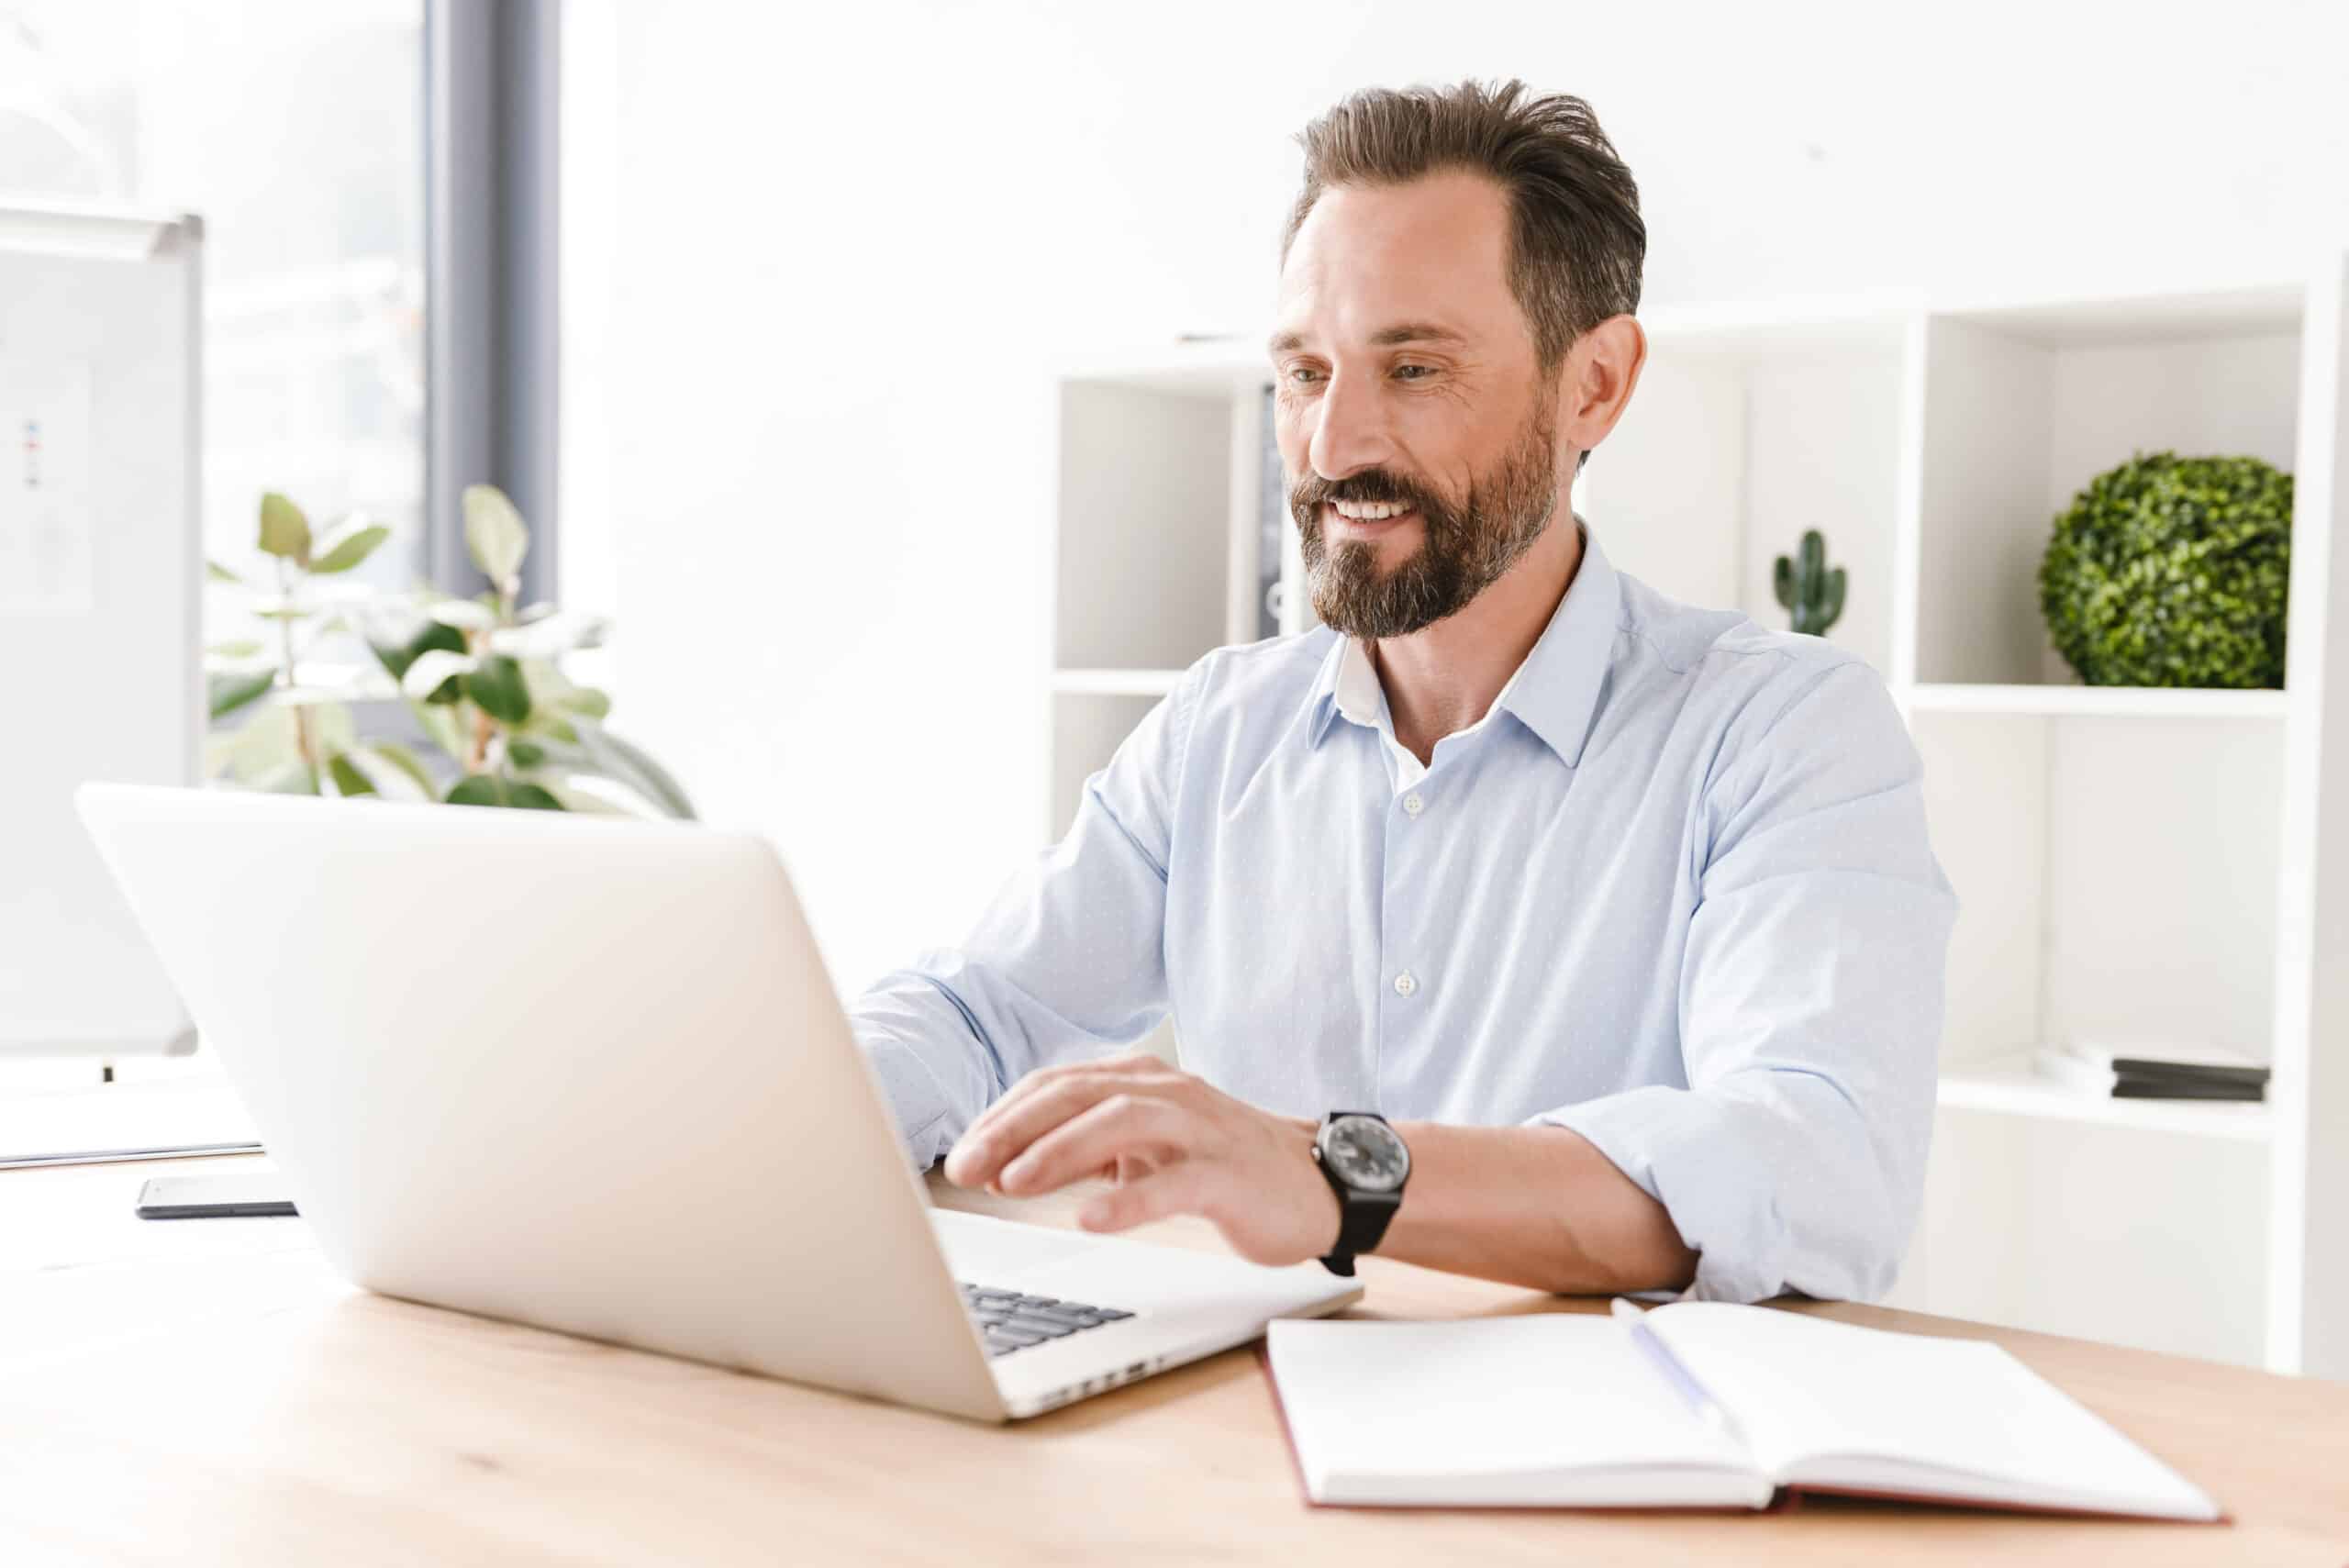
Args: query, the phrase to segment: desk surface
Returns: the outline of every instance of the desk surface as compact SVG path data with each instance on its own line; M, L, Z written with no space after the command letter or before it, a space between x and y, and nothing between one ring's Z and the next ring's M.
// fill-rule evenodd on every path
M1769 1517L1313 1510L1303 1504L1256 1357L1238 1351L1008 1429L993 1429L370 1296L333 1279L294 1219L145 1224L128 1214L139 1184L156 1173L249 1164L222 1162L0 1172L0 1561L12 1563L857 1562L1342 1562L1374 1563L1933 1562L2349 1563L2349 1387L1848 1304L1800 1307L1846 1321L1995 1340L2220 1497L2237 1522L2220 1528L2040 1519L1831 1502ZM1371 1258L1362 1316L1456 1317L1592 1307ZM1065 1224L1072 1197L1013 1206L936 1185L941 1203ZM1175 1220L1143 1233L1168 1245L1219 1246L1205 1225Z

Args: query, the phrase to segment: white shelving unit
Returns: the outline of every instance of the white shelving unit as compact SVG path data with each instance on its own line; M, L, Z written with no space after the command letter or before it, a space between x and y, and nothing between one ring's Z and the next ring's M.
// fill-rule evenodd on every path
M2009 1057L1985 1059L1943 1073L1939 1082L1938 1103L1943 1109L1981 1111L2140 1130L2170 1131L2264 1143L2271 1135L2272 1118L2265 1104L2204 1104L2190 1102L2087 1097L2034 1073L2026 1052Z
M2005 684L1917 684L1905 688L1905 700L1909 712L1961 713L2087 717L2091 716L2183 718L2281 718L2286 713L2286 693L2270 690L2221 690Z
M1170 694L1184 673L1180 668L1164 670L1105 668L1101 669L1062 669L1053 673L1052 689L1057 694L1111 696L1142 696L1160 697Z
M2286 1370L2349 1376L2349 639L2329 636L2334 607L2349 612L2349 554L2331 548L2349 512L2349 272L2331 256L2305 277L2215 283L2128 297L1943 302L1901 295L1649 313L1650 362L1625 420L1594 457L1575 498L1619 565L1673 595L1785 624L1769 589L1772 561L1816 526L1852 580L1845 616L1829 635L1884 670L1923 756L1934 845L1965 905L1951 952L1935 1146L1918 1235L1893 1299L1902 1305ZM1086 777L1199 654L1254 636L1262 352L1252 339L1097 357L1062 377L1051 819L1064 828ZM2075 684L2044 637L2035 580L2052 517L2091 476L2142 450L2258 455L2297 481L2287 691L2090 689ZM2032 1049L2065 1040L2229 1045L2273 1062L2268 1104L2251 1106L2096 1100L2032 1075ZM1296 630L1294 534L1285 534Z

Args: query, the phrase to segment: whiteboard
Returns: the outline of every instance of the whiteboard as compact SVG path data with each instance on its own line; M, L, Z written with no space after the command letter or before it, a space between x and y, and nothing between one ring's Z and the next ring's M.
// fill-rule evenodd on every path
M72 810L72 791L87 779L196 784L204 729L199 493L201 221L101 212L0 207L0 1055L119 1055L192 1050L189 1022Z

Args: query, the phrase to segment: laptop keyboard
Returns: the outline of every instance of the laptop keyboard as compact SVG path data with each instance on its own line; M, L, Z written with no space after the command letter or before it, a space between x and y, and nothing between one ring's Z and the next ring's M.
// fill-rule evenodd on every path
M1134 1316L1131 1312L1033 1295L964 1282L961 1288L967 1310L982 1329L989 1357L997 1357Z

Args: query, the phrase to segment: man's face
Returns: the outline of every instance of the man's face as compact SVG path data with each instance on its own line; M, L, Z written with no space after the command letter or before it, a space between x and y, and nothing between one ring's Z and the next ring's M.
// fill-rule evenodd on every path
M1490 180L1450 172L1395 186L1331 188L1319 198L1297 234L1282 272L1273 344L1278 435L1316 613L1339 631L1368 639L1405 636L1456 612L1506 571L1543 531L1558 499L1557 386L1539 370L1530 325L1508 285L1508 216L1506 195Z

